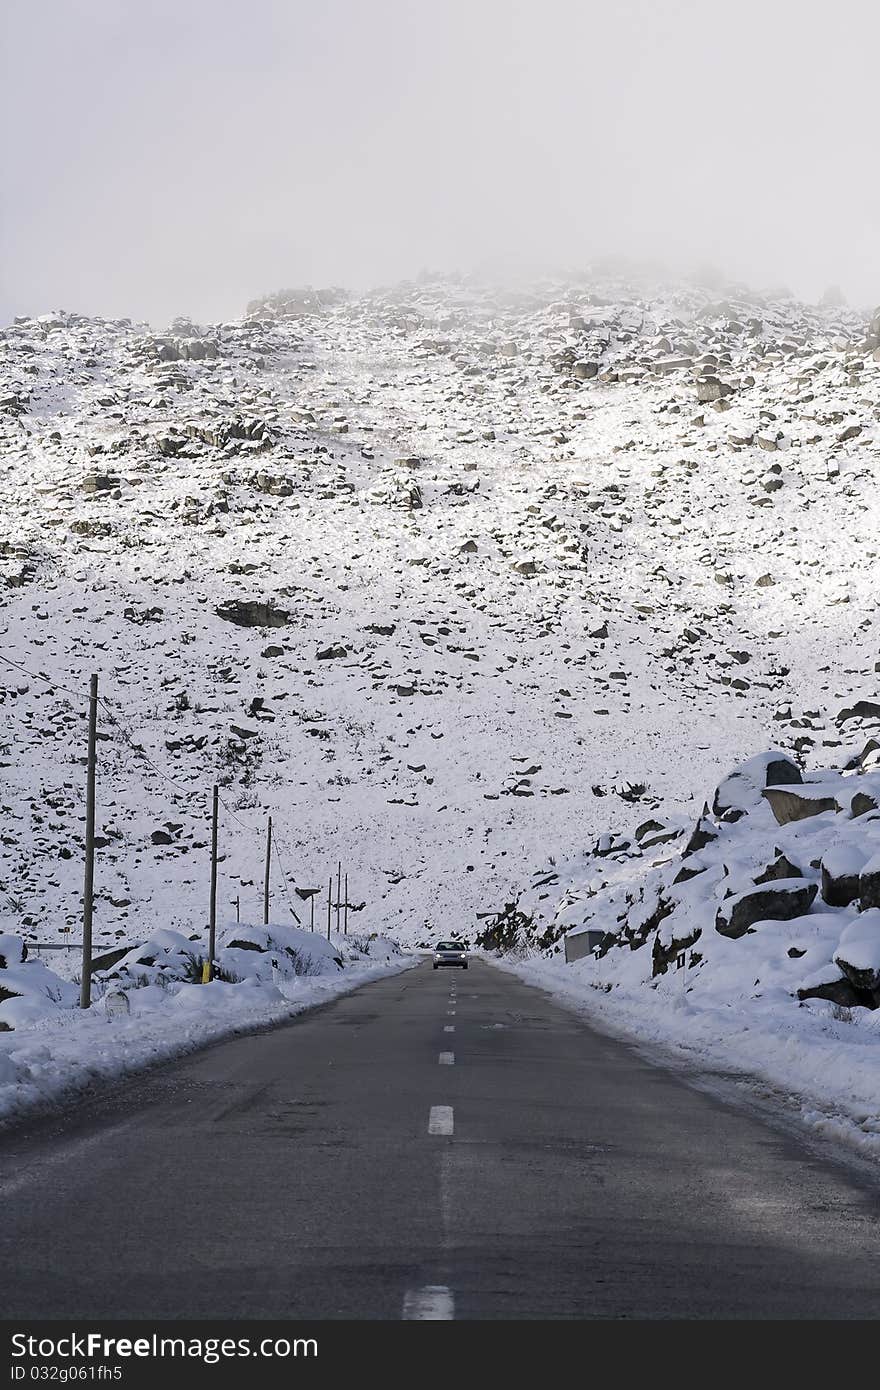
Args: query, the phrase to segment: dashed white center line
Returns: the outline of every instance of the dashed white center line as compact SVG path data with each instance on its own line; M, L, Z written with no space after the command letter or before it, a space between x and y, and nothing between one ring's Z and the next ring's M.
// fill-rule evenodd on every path
M447 1033L455 1033L455 1025L445 1025L443 1031Z
M447 1286L426 1286L420 1289L407 1291L404 1298L402 1320L454 1320L454 1299L452 1291Z
M428 1130L429 1134L440 1135L452 1135L454 1131L453 1108L449 1106L432 1106L430 1112Z
M453 1009L449 1009L448 1011L447 1009L447 1016L455 1016L457 1010Z
M453 1052L441 1052L439 1055L439 1065L454 1065L455 1059Z

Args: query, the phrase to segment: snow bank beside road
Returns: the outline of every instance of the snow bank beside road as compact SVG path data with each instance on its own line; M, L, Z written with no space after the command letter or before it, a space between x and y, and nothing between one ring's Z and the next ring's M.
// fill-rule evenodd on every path
M95 1083L110 1081L150 1065L190 1052L221 1038L283 1022L310 1008L320 1005L367 982L407 969L418 962L383 938L375 938L358 949L348 937L333 938L332 948L347 964L328 973L304 976L278 972L278 981L260 977L266 958L253 953L255 971L250 977L232 984L218 979L205 986L176 979L159 985L155 980L122 990L112 989L126 997L130 1012L114 1015L106 1009L109 991L87 1012L46 999L47 1007L32 1011L9 1031L0 1031L0 1124L31 1109L75 1099ZM52 972L34 963L47 976Z

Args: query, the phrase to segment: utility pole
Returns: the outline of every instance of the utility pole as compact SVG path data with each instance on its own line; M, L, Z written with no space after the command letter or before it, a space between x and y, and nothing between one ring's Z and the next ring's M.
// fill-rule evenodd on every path
M338 864L337 883L336 916L336 930L338 935L340 929L341 894L342 890L342 865L340 860Z
M83 917L83 948L81 980L80 1008L89 1009L91 1001L91 975L94 878L96 775L97 710L98 698L98 676L94 673L91 678L88 729L88 750Z
M344 934L347 934L348 928L348 910L349 906L348 895L348 877L346 872L344 883L345 891L344 914Z
M272 820L271 815L268 819L265 864L264 886L263 925L268 927L269 917L270 872L272 841Z
M332 894L332 874L329 879L328 888L327 913L327 937L330 941L331 931L331 916Z
M209 934L209 955L207 975L209 982L213 977L216 935L217 860L218 856L218 803L219 797L218 786L214 784L212 799L211 871Z
M314 901L317 890L310 895L310 930L314 932Z

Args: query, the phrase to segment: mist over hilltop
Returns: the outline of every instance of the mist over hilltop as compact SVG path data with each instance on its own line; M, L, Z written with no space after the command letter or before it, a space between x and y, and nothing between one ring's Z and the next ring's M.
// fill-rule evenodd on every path
M159 328L180 312L208 322L236 317L255 294L286 284L347 284L356 289L415 276L422 267L486 271L508 278L586 265L607 254L660 261L675 275L712 262L727 276L815 299L833 282L860 308L880 301L876 267L880 206L875 167L877 8L863 0L845 0L835 8L834 44L829 45L824 6L787 0L769 6L746 0L721 23L706 24L704 7L690 0L672 6L629 0L615 4L451 2L428 11L396 0L293 5L276 0L119 6L108 0L12 0L4 9L2 111L13 135L2 155L8 199L3 229L0 319L56 308L148 319Z

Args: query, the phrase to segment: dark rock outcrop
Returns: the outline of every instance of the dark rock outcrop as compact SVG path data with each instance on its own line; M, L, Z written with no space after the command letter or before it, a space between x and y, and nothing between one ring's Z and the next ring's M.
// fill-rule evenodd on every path
M224 620L243 627L280 627L289 625L293 621L291 613L276 607L272 601L248 600L229 600L215 608L215 614Z
M808 912L818 892L818 885L800 880L779 880L772 888L764 886L732 897L721 904L717 911L715 926L716 931L727 937L735 939L741 937L757 922L766 920L785 921L804 915Z

